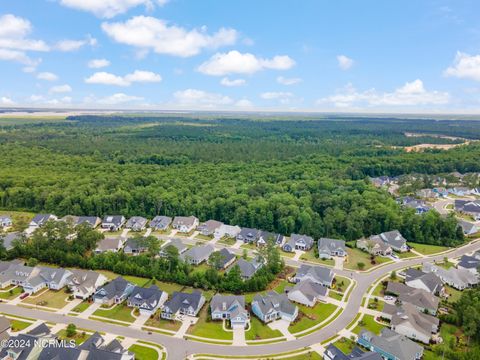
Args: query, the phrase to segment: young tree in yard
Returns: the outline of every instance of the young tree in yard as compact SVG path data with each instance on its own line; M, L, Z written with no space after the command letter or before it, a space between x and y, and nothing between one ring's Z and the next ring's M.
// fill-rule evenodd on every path
M397 279L397 275L395 271L392 271L390 275L390 279L392 280L396 280Z
M357 266L359 270L363 270L365 268L365 264L362 262L357 262Z
M75 324L69 324L66 329L66 336L70 338L76 335L77 329Z
M218 270L221 269L223 260L225 259L225 256L220 253L219 251L216 251L212 253L209 258L209 262L214 268Z
M245 260L247 260L248 256L248 252L247 249L243 249L242 258Z
M148 251L148 253L151 257L155 257L159 253L160 249L160 242L158 238L154 236L148 236L145 240Z

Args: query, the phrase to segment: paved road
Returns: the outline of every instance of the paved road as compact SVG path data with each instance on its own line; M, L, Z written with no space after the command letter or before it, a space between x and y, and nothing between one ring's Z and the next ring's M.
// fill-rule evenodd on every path
M262 356L295 350L319 343L335 335L341 330L348 326L357 314L361 305L362 298L366 293L370 285L380 278L394 270L398 270L404 267L417 265L427 261L442 261L446 254L441 254L424 258L408 259L386 265L368 273L353 273L353 278L357 281L357 285L353 290L345 309L332 323L314 333L298 339L271 344L248 346L218 345L180 339L156 333L149 334L141 330L88 319L84 319L61 314L0 303L0 311L14 315L23 316L56 323L73 323L82 328L97 329L120 336L136 338L161 344L167 349L168 359L176 360L183 359L188 355L196 353L203 353L221 355L255 355ZM475 241L448 253L448 257L457 257L480 249L480 241ZM338 274L350 276L351 272L342 270L333 270Z

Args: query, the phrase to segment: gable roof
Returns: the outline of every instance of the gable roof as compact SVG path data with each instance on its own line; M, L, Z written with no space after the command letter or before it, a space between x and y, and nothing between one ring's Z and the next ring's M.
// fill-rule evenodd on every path
M13 244L15 240L19 240L21 239L23 235L19 232L10 232L12 233L7 233L2 236L3 235L0 235L0 239L3 239L3 246L4 246L6 250L8 250L12 249L14 244Z
M344 240L340 240L327 238L320 238L318 241L318 248L319 252L329 252L327 253L335 252L339 250L346 251L345 245L345 241Z
M463 255L460 260L457 266L467 269L478 269L480 266L480 258L475 257L473 256Z
M107 284L99 288L95 294L96 297L100 297L108 299L113 299L113 298L122 296L125 292L128 287L132 287L134 285L129 282L119 275L118 277L113 280Z
M311 276L315 280L321 283L330 283L333 281L334 275L331 269L326 267L320 266L314 266L302 264L298 270L295 276L300 279L306 276Z
M405 281L408 282L419 279L431 292L435 292L442 287L443 283L439 277L433 273L427 273L414 268L410 268L405 271Z
M188 258L197 261L205 259L209 259L208 258L214 250L213 246L209 244L205 244L207 245L201 245L192 247L181 255L181 258L185 260Z
M296 284L290 291L290 293L294 291L298 291L302 293L309 301L312 301L319 297L325 297L328 292L328 288L312 281L309 278Z
M39 226L41 226L45 224L46 222L52 218L55 218L55 216L51 214L38 214L36 215L35 215L31 222Z
M146 218L138 216L134 216L129 219L126 224L126 227L129 228L136 226L144 227L147 223L148 220Z
M137 237L133 238L128 238L125 244L125 248L127 248L127 247L133 250L140 250L148 248L146 243L145 238L142 238Z
M121 215L107 215L103 218L102 223L111 223L115 225L116 226L120 226L125 220L125 218Z
M122 244L122 240L119 238L112 238L108 237L103 239L97 244L97 248L96 249L103 252L104 251L119 249L120 248Z
M438 327L439 323L439 319L433 316L424 313L419 311L413 304L405 303L401 305L397 305L385 304L384 306L383 313L391 315L391 325L396 326L400 324L407 324L417 331L431 337L432 329Z
M128 299L129 302L134 305L152 310L156 308L159 303L163 293L163 291L159 289L156 285L151 285L149 288L145 288L137 286L136 285Z
M169 246L173 246L173 247L177 248L179 254L183 253L188 247L183 243L181 239L180 239L174 238L176 239L171 239L171 241L163 245L160 251L161 255L165 253L165 248Z
M223 225L223 223L219 221L213 220L209 220L203 223L198 226L197 230L202 231L209 232L207 233L212 233L218 228Z
M234 268L234 266L238 265L240 269L240 271L242 278L251 278L258 270L258 269L262 267L262 263L255 260L248 261L242 258L239 258L233 265L233 266L228 269L227 272Z
M305 235L295 234L291 234L290 239L287 243L288 244L293 248L294 248L296 243L299 242L305 243L308 248L309 246L309 248L313 246L314 240L312 237Z
M198 219L196 217L192 216L185 217L183 216L176 216L173 221L173 227L177 227L181 226L192 227Z
M256 303L262 314L266 314L272 311L279 311L286 314L294 315L296 311L296 305L289 301L288 297L284 294L279 294L274 291L269 291L266 295L256 294L251 304Z
M148 225L152 228L165 228L169 226L172 221L172 218L167 216L156 216L150 221L150 225Z
M224 267L230 262L237 257L236 256L236 255L232 253L227 249L226 248L222 248L222 249L218 251L222 257L222 259L220 263L223 269L223 267Z
M233 310L235 308L241 308L246 313L245 306L245 297L242 295L223 295L217 294L212 297L210 302L210 306L211 312L224 312L229 310Z
M382 356L378 353L372 352L363 352L360 348L356 347L353 348L351 353L347 355L345 354L339 349L331 343L327 347L324 354L328 354L328 358L332 360L383 360Z
M437 310L439 303L439 298L433 295L433 294L422 289L413 288L404 284L392 282L389 281L387 285L386 291L392 293L399 295L398 299L403 303L409 303L416 306L420 308L431 309L435 311Z
M372 344L378 348L386 352L395 356L399 359L416 359L418 354L423 354L423 347L404 336L397 333L387 328L381 330L380 337L366 330L361 330L359 334L359 338L365 338Z
M380 234L381 239L388 244L394 247L400 248L406 244L406 240L398 230L395 230L386 232Z
M176 313L179 309L183 308L187 308L191 306L194 309L198 309L199 305L201 304L201 300L203 296L200 291L195 291L191 293L178 292L174 291L172 295L172 298L165 303L164 308L168 308L172 313Z

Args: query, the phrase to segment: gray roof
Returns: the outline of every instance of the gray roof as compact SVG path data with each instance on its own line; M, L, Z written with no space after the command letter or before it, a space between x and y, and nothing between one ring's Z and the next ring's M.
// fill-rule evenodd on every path
M354 347L349 355L345 354L333 344L329 344L326 349L325 352L331 360L384 360L380 354L373 352L365 352L358 347Z
M156 308L162 296L163 292L156 285L152 285L148 288L145 288L137 286L136 285L128 299L131 304L141 307L145 309L152 310Z
M251 228L242 228L240 232L237 236L238 237L242 237L240 238L247 239L252 241L256 241L256 240L260 234L260 230Z
M445 269L436 265L427 263L422 267L427 271L433 272L444 281L447 283L454 284L460 287L467 287L473 285L480 283L478 277L467 269L457 269L452 267L448 269Z
M146 238L139 238L135 237L135 238L128 238L125 244L125 248L129 248L134 251L146 250L147 249L147 245L145 239Z
M385 304L382 312L391 316L391 325L394 326L401 324L407 323L413 328L417 331L431 337L433 330L437 328L439 324L439 319L431 315L429 315L419 311L413 304L405 303L401 305L397 305Z
M172 293L172 298L164 304L164 309L168 309L171 313L175 314L178 310L182 309L186 309L191 306L193 309L197 309L201 302L203 296L200 291L195 291L192 293L176 292L176 291Z
M263 315L273 310L277 310L285 314L294 315L296 310L296 305L289 301L288 297L284 294L279 294L274 291L270 291L265 295L258 294L254 296L252 303L257 303L258 306Z
M115 250L120 248L122 243L121 239L117 237L118 238L114 238L108 237L101 240L100 241L97 245L97 249L102 252L104 251Z
M163 246L162 247L160 251L161 254L164 254L165 247L172 246L176 248L177 248L179 254L183 253L188 247L183 243L181 239L177 239L175 238L170 241Z
M217 228L218 228L224 223L214 220L209 220L203 223L198 226L197 230L208 233L213 234Z
M466 269L478 269L480 266L480 258L475 257L473 256L463 255L457 265Z
M398 230L392 230L394 231L390 231L379 234L383 241L392 246L395 247L399 248L406 244L406 240Z
M346 250L345 246L345 242L344 240L340 240L327 238L320 238L318 241L318 248L319 252L325 251L330 253L335 251L342 250L344 253Z
M74 225L72 226L77 226L83 224L87 224L91 226L92 227L96 226L100 221L101 223L101 219L95 216L75 216L67 215L62 218L62 221L69 221Z
M93 288L101 274L91 270L71 269L72 274L69 278L69 285L76 288L80 291L85 293L88 292L88 288Z
M184 225L185 226L189 227L193 226L197 218L193 216L183 217L185 216L176 216L173 221L173 226L176 227Z
M439 298L435 296L431 293L422 289L413 288L404 284L392 282L388 282L386 292L393 293L399 296L399 300L403 303L409 303L416 306L420 308L431 309L435 311L437 310L439 303Z
M124 279L123 277L119 276L107 284L99 288L93 296L97 298L108 299L110 300L116 297L120 297L128 292L128 288L132 288L133 284Z
M312 237L305 235L295 234L291 234L289 241L286 243L288 244L293 248L295 248L295 244L298 242L305 243L305 244L307 248L311 248L313 246L314 240Z
M233 265L233 266L228 269L227 272L233 270L234 266L238 265L240 269L240 271L242 278L245 278L250 279L258 270L258 269L262 267L262 263L255 260L249 261L246 260L242 258L239 258Z
M242 295L223 295L217 294L212 297L210 302L210 306L211 312L230 312L235 314L242 313L248 315L247 310L245 308L245 297Z
M169 226L172 221L172 218L167 216L155 216L150 222L149 226L152 228L154 228L163 229Z
M213 245L208 244L206 245L195 246L184 252L181 256L181 258L185 260L188 258L196 261L207 260L209 256L213 253L214 249Z
M359 334L359 338L366 338L372 344L378 348L403 360L410 360L417 359L417 354L423 354L423 347L404 336L397 333L387 328L381 330L380 337L366 330L361 330Z
M147 223L148 220L146 218L138 216L133 216L135 217L132 217L127 221L126 226L127 228L138 227L145 227Z
M7 233L2 236L3 235L0 235L0 239L3 239L3 244L6 250L9 250L13 248L13 242L18 239L18 240L22 239L22 235L23 236L20 232L10 232L12 233Z
M472 200L462 200L456 199L454 204L455 206L455 210L460 211L471 213L480 213L480 201L478 200L470 201Z
M122 215L108 215L104 217L102 221L104 223L111 223L118 227L119 226L123 224L124 218Z
M459 220L458 223L461 228L462 228L463 232L467 234L472 232L473 231L477 231L477 226L473 223L463 220Z
M33 217L32 222L40 226L44 225L49 219L55 215L49 214L38 214Z
M312 281L308 279L296 284L290 291L299 291L310 301L312 301L319 297L325 297L328 292L328 288Z
M224 268L231 260L236 258L236 255L232 253L227 249L226 248L222 248L222 249L218 251L222 257L221 263L221 267Z
M331 269L326 267L318 266L314 266L302 264L298 270L295 276L300 279L308 275L318 282L323 283L330 283L333 281L334 275Z
M415 280L420 279L431 292L435 292L440 289L443 285L442 281L438 276L433 273L428 273L421 271L417 269L410 268L405 271L405 281L407 282Z

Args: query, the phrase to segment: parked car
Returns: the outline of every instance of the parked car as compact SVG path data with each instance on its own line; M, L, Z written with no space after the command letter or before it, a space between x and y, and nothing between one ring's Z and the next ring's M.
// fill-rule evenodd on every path
M29 296L29 293L24 293L20 296L20 300L21 298L22 300Z
M387 301L391 301L395 300L395 297L387 295L385 297L384 295L384 300Z

